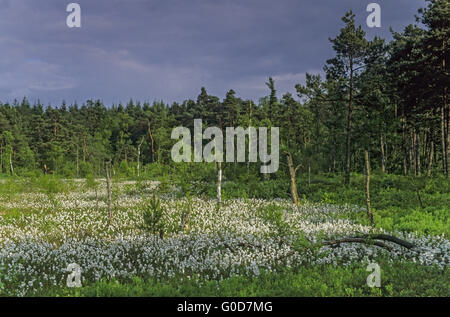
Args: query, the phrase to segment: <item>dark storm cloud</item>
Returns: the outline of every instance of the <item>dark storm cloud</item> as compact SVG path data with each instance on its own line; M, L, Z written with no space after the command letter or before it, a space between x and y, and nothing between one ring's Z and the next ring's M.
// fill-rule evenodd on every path
M296 83L303 81L306 72L320 73L326 60L333 55L328 38L336 35L342 26L341 17L348 9L352 9L370 37L377 35L390 38L389 25L399 32L406 24L413 23L418 8L426 4L423 0L372 1L350 0L333 1L263 0L79 0L82 10L82 28L70 30L65 23L67 15L64 8L72 1L54 0L44 1L22 0L0 0L0 100L4 101L27 96L32 100L40 99L44 103L60 103L63 99L69 102L100 98L109 104L131 99L177 101L196 97L202 85L211 93L222 97L231 87L242 97L256 99L267 94L264 83L270 75L274 77L280 94L292 90ZM378 2L382 7L382 29L368 29L365 25L366 7L369 2Z

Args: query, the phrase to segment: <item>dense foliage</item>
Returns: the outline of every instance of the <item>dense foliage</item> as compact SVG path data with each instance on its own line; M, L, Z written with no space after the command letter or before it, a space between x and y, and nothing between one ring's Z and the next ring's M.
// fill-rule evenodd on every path
M138 160L145 164L158 163L171 167L170 151L175 141L170 139L172 128L179 126L193 128L193 119L201 117L205 126L280 127L282 149L291 151L297 164L302 164L302 170L345 173L345 182L349 184L350 172L363 172L364 150L369 150L372 164L382 171L416 175L438 173L448 174L449 108L447 104L449 37L450 8L448 0L430 1L427 8L418 12L421 26L410 25L401 33L392 32L394 39L388 43L377 37L369 41L360 26L355 25L355 16L350 10L343 19L344 26L338 36L330 40L336 53L335 57L326 62L324 79L316 75L308 75L305 85L297 85L298 99L288 93L277 99L276 83L271 77L267 84L271 94L255 102L237 97L234 90L230 90L222 102L218 97L210 96L204 87L197 99L169 105L163 102L143 103L131 100L126 104L108 106L99 101L89 101L81 105L45 106L39 103L32 105L27 101L0 104L0 173L22 175L50 173L71 177L85 177L89 175L104 175L104 160L112 160L114 173L132 177L138 174ZM225 164L225 178L237 180L244 171L259 177L258 166L254 164ZM287 168L283 166L276 177L284 177Z

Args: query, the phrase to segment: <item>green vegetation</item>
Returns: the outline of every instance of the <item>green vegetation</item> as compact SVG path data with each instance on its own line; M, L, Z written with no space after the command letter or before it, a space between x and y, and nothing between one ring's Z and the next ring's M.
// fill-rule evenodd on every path
M99 101L55 107L29 103L25 97L22 102L0 103L0 295L17 296L449 296L450 181L448 175L449 145L448 66L449 13L447 0L426 1L427 7L419 12L420 27L411 25L388 42L377 37L369 40L350 10L343 18L343 28L331 41L335 54L325 65L326 78L307 73L305 85L296 85L297 96L287 93L278 98L275 81L271 77L266 84L270 94L257 101L240 99L231 88L222 101L202 88L197 99L172 104L131 102L108 106ZM178 140L171 139L172 128L183 126L193 132L195 118L203 120L204 128L211 127L280 127L280 169L274 174L260 174L261 162L175 163L171 158L171 149ZM66 288L67 264L78 263L83 271L83 288L73 290ZM372 234L392 234L411 241L415 248L405 248L390 242L375 244L366 237ZM382 287L371 289L366 284L368 261L379 263L382 270ZM373 227L366 215L365 164L371 167L370 198L374 219ZM112 189L107 196L105 181L105 162L110 170ZM363 235L362 241L334 241Z
M71 181L48 176L32 179L6 179L16 191L13 196L6 190L1 193L0 242L4 246L0 252L0 293L7 295L50 296L448 296L448 259L449 216L448 209L448 179L423 179L420 192L424 209L420 207L415 189L404 176L375 175L373 179L373 202L376 228L411 235L406 238L424 249L434 249L430 263L426 254L397 249L399 256L392 255L375 246L367 245L361 250L351 244L324 251L317 242L370 231L368 220L364 208L350 206L363 204L362 184L363 176L354 173L350 187L339 186L343 176L312 176L310 185L303 175L298 176L298 187L303 197L300 209L296 210L288 200L281 200L288 188L263 200L254 200L249 193L246 199L241 198L246 189L245 182L224 188L227 197L219 210L215 204L214 194L200 198L178 191L192 188L188 182L181 183L182 176L173 176L174 184L164 191L156 190L155 183L144 179L134 182L114 182L113 222L109 228L104 180ZM79 263L83 268L83 287L75 290L64 287L67 274L62 271L69 263ZM368 256L382 268L382 287L375 290L366 286ZM32 235L40 238L36 240L21 240ZM277 179L262 183L279 183ZM21 291L27 281L32 283Z
M371 185L371 201L375 214L375 226L390 231L394 230L412 232L427 235L437 235L444 234L450 236L449 208L450 204L450 182L445 176L430 178L425 177L412 179L408 177L384 174L377 174L372 176ZM365 202L364 189L364 175L358 174L352 174L352 180L349 186L343 186L343 176L328 174L311 176L311 181L309 185L307 173L297 177L297 186L300 197L309 202L339 205L353 205L364 206ZM247 182L228 182L223 187L223 196L229 199L240 198L289 199L289 184L284 180L271 180L262 182L258 180ZM197 190L205 193L207 198L215 199L215 184L207 183L202 186L196 186ZM369 224L365 211L354 215L354 220L364 224ZM413 185L420 182L419 193L423 206L421 206L416 189L418 185ZM185 188L189 188L185 181L179 179L179 183L183 182Z
M177 297L208 297L212 296L235 297L308 297L329 296L334 297L371 296L396 296L409 297L448 296L450 281L448 268L445 273L432 267L423 267L417 264L400 262L388 263L380 262L385 269L380 274L384 282L381 288L360 287L365 284L368 273L362 265L339 266L304 266L294 270L283 270L277 273L261 272L259 276L237 276L219 281L203 281L197 278L183 279L178 278L161 283L150 279L133 278L126 283L121 283L116 280L99 282L76 290L51 291L35 294L39 296L57 296L122 297L130 296L137 297L156 297L160 296Z
M162 221L163 213L164 215L164 210L161 206L160 200L154 195L149 201L144 204L143 209L143 219L144 221L143 228L153 234L158 234L163 235L164 229Z

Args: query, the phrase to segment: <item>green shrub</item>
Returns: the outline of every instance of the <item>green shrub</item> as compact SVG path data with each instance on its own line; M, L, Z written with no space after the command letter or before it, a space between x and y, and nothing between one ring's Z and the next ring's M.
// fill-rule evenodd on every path
M79 177L84 178L88 176L89 175L93 175L94 173L93 167L91 163L82 161L80 162L79 163Z
M160 199L153 195L153 197L143 204L142 208L143 218L143 222L142 229L143 229L153 234L158 234L158 233L162 236L164 232L164 226L162 220L164 213L164 209L161 205Z

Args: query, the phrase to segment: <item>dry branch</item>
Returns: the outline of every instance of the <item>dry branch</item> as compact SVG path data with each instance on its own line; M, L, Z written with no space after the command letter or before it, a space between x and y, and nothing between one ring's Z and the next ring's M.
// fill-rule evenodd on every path
M351 237L349 238L345 238L337 240L329 241L324 241L322 245L338 246L342 243L355 243L372 244L386 249L390 251L392 251L392 247L391 247L384 243L380 241L372 240L368 240L364 238Z
M391 252L393 251L393 247L383 242L377 240L382 240L391 242L399 245L409 249L413 248L415 245L412 243L390 235L384 234L367 234L362 236L352 237L345 237L340 239L328 241L323 241L321 244L325 246L329 246L336 247L343 243L358 243L377 246L386 249ZM223 245L232 251L236 251L236 247L253 248L262 249L262 246L253 244L248 242L242 242L233 247L227 244ZM287 253L275 259L279 261L294 255L299 251L296 250L292 250ZM306 251L311 250L310 247L306 247L302 249Z
M392 251L392 247L391 247L380 241L375 240L382 240L391 242L399 245L409 249L413 248L415 245L412 243L393 236L388 235L384 234L372 234L370 235L366 235L354 237L348 237L332 241L326 241L322 244L327 245L338 245L341 243L363 243L376 245L387 249Z
M394 236L389 235L385 234L373 234L371 235L365 235L362 237L368 239L366 238L375 239L389 241L395 243L408 249L415 247L416 246L412 243L401 239Z

